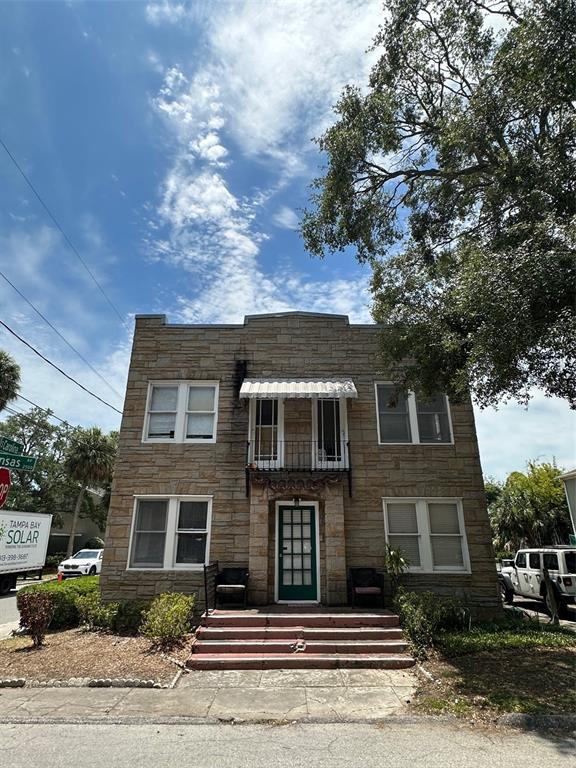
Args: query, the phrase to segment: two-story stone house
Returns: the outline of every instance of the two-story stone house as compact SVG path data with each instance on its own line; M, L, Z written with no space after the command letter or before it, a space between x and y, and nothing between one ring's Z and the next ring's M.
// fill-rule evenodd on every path
M410 587L460 595L474 608L492 610L497 604L497 583L471 404L452 405L441 393L430 402L411 395L394 398L394 385L377 369L378 327L350 324L346 316L290 312L246 317L242 325L170 325L163 316L137 316L108 526L101 582L105 600L147 597L166 590L196 592L202 603L203 565L216 560L223 566L240 565L250 569L249 598L252 603L307 602L334 605L347 603L347 574L349 567L382 567L386 541L404 550L411 564L404 580Z

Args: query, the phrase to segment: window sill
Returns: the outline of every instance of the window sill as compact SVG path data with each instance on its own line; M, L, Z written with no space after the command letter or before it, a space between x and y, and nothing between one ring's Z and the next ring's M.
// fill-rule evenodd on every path
M217 442L216 438L209 439L195 440L190 439L184 440L177 440L173 438L148 438L141 441L142 444L165 444L188 445L213 444Z
M455 445L454 441L447 442L417 442L378 442L378 446L388 446L397 447L401 446L408 447L418 447L422 446L426 447L430 446L437 447L450 447Z
M202 564L187 567L183 566L174 566L166 568L164 567L150 567L150 568L139 566L127 567L125 572L135 572L144 573L148 572L165 573L173 573L202 572L205 566Z

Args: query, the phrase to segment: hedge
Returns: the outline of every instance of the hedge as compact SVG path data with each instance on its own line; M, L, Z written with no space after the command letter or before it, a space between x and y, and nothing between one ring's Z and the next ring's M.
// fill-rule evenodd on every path
M42 584L37 584L26 587L17 592L17 604L20 611L20 596L34 592L46 592L52 595L54 606L54 613L49 629L60 629L78 626L80 618L75 601L77 596L99 591L99 576L92 577L88 576L60 581L53 581Z

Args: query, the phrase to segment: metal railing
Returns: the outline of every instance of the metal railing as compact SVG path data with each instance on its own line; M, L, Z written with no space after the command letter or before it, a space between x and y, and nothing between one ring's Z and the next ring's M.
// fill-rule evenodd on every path
M346 471L350 469L350 458L349 443L345 441L332 443L308 440L299 441L278 441L272 446L262 446L253 441L247 442L247 466L248 470L273 471Z
M219 569L218 561L216 561L204 566L204 598L205 614L207 617L211 603L213 608L215 608L216 594L216 579Z

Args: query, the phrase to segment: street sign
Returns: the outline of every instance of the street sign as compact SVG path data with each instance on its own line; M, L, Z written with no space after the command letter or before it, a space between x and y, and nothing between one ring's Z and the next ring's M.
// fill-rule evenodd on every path
M24 453L24 445L20 443L5 437L0 436L0 452L4 452L17 455Z
M10 470L1 467L0 472L0 508L2 508L6 500L11 484L11 479Z
M34 469L37 461L37 457L27 456L19 456L9 453L0 452L0 468L4 467L8 469L30 471Z

